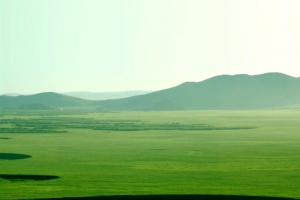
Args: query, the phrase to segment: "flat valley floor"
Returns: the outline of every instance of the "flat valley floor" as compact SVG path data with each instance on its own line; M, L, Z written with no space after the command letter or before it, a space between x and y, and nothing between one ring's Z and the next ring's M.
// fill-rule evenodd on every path
M66 110L52 111L0 111L0 199L19 199L65 197L165 194L211 194L300 198L300 112L297 108L288 110L224 111L181 111L159 112L95 112Z

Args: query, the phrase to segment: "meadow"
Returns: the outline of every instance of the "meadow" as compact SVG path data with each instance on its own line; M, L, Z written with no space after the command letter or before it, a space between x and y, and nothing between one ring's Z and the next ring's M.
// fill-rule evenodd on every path
M64 110L46 111L0 111L0 199L18 199L122 195L175 194L215 194L253 196L283 197L300 198L300 111L295 109L288 110L260 110L204 111L116 112L97 112Z

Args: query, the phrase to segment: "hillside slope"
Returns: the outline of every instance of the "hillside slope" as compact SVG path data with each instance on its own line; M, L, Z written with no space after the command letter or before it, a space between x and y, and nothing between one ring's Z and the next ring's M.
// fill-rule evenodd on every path
M23 104L19 106L15 107L12 107L11 110L54 110L58 109L54 107L46 104L38 103L33 103L31 104Z
M246 75L221 75L199 82L187 82L172 88L167 89L143 95L121 99L94 102L92 105L96 105L108 110L159 110L165 110L198 109L255 109L268 108L300 104L300 78L296 78L280 73L268 73L254 76Z
M41 93L32 95L20 96L13 97L11 96L0 96L0 108L13 108L24 105L29 104L46 104L50 106L57 107L66 107L79 106L83 106L87 104L92 102L93 101L85 100L81 99L64 95L59 94L51 92L47 92L45 93Z

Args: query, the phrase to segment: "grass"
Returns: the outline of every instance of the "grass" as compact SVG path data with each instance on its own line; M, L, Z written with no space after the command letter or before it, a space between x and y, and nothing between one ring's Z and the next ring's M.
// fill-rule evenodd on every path
M68 129L89 129L96 130L119 131L136 131L159 130L229 130L248 129L252 129L256 127L248 126L237 126L217 127L209 125L203 124L191 124L169 123L158 124L156 123L144 123L143 121L137 120L96 120L92 118L79 118L61 117L57 118L53 117L38 117L40 118L23 119L17 118L7 119L3 119L0 123L0 132L17 133L64 133ZM57 130L62 129L64 130Z
M300 136L300 111L294 110L269 111L188 111L154 112L85 113L68 113L64 115L45 115L46 111L31 113L27 116L16 112L3 113L0 122L11 120L10 122L0 125L2 138L11 138L7 140L0 140L0 153L6 153L25 154L33 157L19 160L0 160L0 174L19 175L50 175L59 176L59 179L43 181L12 181L0 178L0 199L39 198L78 196L118 195L169 194L213 194L286 197L300 198ZM55 133L29 133L11 133L2 131L14 128L13 120L18 119L28 122L23 127L29 122L33 122L46 117L48 125L51 121L51 129L59 131ZM90 128L95 126L96 122L103 123L139 124L143 123L156 128L151 130L97 130ZM157 128L165 124L186 127L194 124L217 127L257 127L252 129L214 130L164 130ZM78 127L70 126L77 121Z

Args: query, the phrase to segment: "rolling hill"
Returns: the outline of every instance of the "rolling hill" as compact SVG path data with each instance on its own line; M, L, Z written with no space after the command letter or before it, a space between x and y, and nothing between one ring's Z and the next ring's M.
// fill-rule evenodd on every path
M162 110L203 109L257 109L279 107L300 104L300 79L279 73L268 73L264 74L251 76L249 75L221 75L199 82L187 82L172 88L162 90L148 94L121 99L98 101L91 104L95 106L100 106L104 109L111 110Z
M38 103L33 103L31 104L24 104L14 107L10 108L13 110L56 110L57 108L46 104Z
M12 93L4 93L6 94L2 94L0 95L11 96L20 96L22 94Z
M55 107L57 108L68 107L74 107L85 106L92 107L98 110L152 110L156 111L163 110L179 110L224 109L258 109L282 107L300 105L300 79L279 73L268 73L264 74L251 76L249 75L222 75L213 77L200 82L187 82L174 87L142 95L124 98L116 99L92 101L55 93L51 92L35 94L36 95L18 96L14 97L10 96L0 96L0 108L4 108L13 109L17 108L22 109L43 109ZM38 104L46 104L46 107Z
M18 96L14 97L10 96L0 96L0 108L15 109L19 107L21 109L26 108L40 107L36 105L38 104L44 104L48 105L52 107L66 107L83 106L92 102L93 101L85 100L81 99L64 95L51 92L45 92L47 93L42 93L31 95ZM28 107L28 105L29 104L34 104L32 105Z

